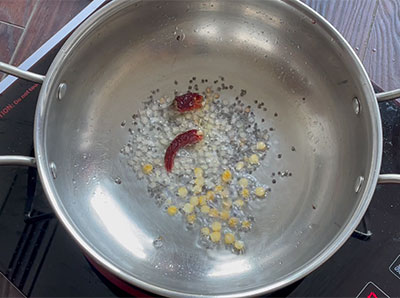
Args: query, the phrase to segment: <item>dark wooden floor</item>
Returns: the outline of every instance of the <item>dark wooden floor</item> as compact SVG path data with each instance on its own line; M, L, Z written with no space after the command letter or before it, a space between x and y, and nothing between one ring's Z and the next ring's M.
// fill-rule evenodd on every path
M302 0L306 3L320 13L338 29L349 42L357 52L371 79L385 90L390 90L396 88L400 88L400 0Z
M302 0L320 13L338 29L355 49L369 74L372 80L382 87L387 90L400 87L400 0ZM89 0L0 0L0 60L17 65L21 63L91 1Z
M54 34L86 6L90 3L90 0L0 0L0 60L15 65L19 65Z

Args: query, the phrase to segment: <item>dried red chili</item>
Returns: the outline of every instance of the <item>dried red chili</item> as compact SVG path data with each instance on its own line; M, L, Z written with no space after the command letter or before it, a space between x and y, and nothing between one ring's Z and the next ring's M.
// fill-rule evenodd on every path
M176 136L167 149L165 154L164 161L167 172L171 172L171 171L173 167L174 159L178 151L185 146L192 144L194 144L202 140L203 138L203 133L198 130L194 129L185 132Z
M185 112L201 108L203 103L203 96L197 93L188 92L188 93L176 97L174 101L176 107L179 112Z

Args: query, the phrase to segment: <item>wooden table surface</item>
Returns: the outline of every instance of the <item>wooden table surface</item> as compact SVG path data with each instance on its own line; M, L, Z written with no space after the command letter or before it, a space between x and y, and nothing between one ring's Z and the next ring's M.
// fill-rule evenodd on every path
M371 79L385 90L400 88L400 0L302 0L316 10L335 26L349 42L357 52ZM0 61L8 62L17 65L21 63L90 2L90 0L0 0Z

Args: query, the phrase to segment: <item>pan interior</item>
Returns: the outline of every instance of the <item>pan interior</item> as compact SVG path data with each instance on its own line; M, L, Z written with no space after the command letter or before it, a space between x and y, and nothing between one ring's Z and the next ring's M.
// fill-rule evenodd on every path
M114 10L100 18L101 22L90 27L90 33L77 42L74 49L60 53L61 68L53 70L52 86L41 93L48 95L43 113L46 117L41 145L45 145L44 157L47 163L54 162L57 167L57 178L50 183L55 195L52 201L74 232L88 247L117 268L120 276L141 286L148 284L183 293L219 295L277 286L289 276L295 276L303 266L328 248L334 238L339 237L365 198L364 193L366 182L371 180L371 166L376 164L374 154L378 147L373 137L374 125L372 95L366 84L367 79L347 49L321 20L295 2L271 1L219 2L147 1L141 2L121 1L113 4ZM247 252L239 256L223 250L206 250L196 245L197 233L186 231L182 222L170 218L157 207L154 200L149 198L144 184L136 179L134 174L120 154L120 148L126 143L132 115L140 109L150 90L158 88L165 94L174 94L174 80L185 83L192 77L214 79L221 75L236 88L222 93L232 101L242 88L248 90L243 102L254 106L254 99L264 103L267 111L255 109L261 128L274 128L270 135L271 148L256 175L273 190L254 212L256 223L253 230L246 235ZM286 170L292 171L292 177L279 179L272 185L271 173ZM69 86L62 101L56 100L57 87L62 81ZM366 180L357 194L354 190L356 179L362 175ZM361 103L361 113L354 113L353 99L356 95ZM153 240L160 236L164 237L164 245L158 249L153 246ZM120 127L123 120L129 122L125 128ZM118 176L122 184L114 183Z

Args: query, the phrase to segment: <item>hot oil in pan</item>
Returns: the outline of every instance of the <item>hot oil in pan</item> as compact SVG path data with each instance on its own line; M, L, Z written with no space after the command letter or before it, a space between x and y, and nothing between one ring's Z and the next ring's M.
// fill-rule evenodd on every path
M132 116L131 125L127 125L126 119L121 122L121 127L129 130L129 142L121 149L121 153L139 179L146 181L149 195L154 198L156 203L171 219L183 222L188 232L198 235L198 244L205 248L225 248L235 253L244 253L246 249L246 236L257 223L251 212L260 208L260 200L268 200L272 188L258 181L254 175L261 163L267 167L266 158L270 145L269 141L270 133L274 128L262 128L265 119L256 122L255 108L266 115L267 108L263 102L254 99L254 106L245 104L247 93L246 89L238 89L226 82L224 77L220 76L212 80L193 77L188 80L188 84L184 89L177 80L172 82L175 88L174 94L164 94L158 89L152 90L142 110ZM202 131L202 141L180 149L177 153L172 171L168 173L165 168L164 155L171 142L179 135L190 130ZM180 111L178 99L184 100L198 95L203 97L202 105ZM278 171L277 176L288 177L293 174L288 171ZM273 172L271 183L275 184L277 178ZM282 158L282 154L278 154L278 159ZM271 117L278 117L277 112Z

